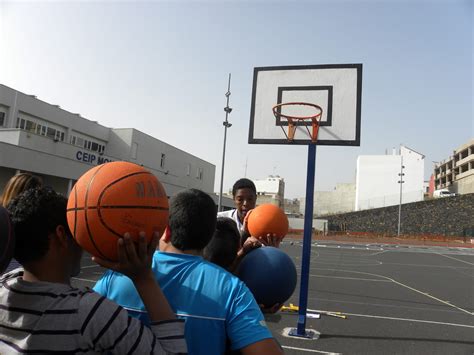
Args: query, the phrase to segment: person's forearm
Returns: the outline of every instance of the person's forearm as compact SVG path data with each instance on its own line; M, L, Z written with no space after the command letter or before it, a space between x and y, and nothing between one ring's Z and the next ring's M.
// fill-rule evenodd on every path
M147 275L147 276L138 280L134 280L134 284L143 302L152 322L157 322L176 318L176 317L162 291L153 275Z

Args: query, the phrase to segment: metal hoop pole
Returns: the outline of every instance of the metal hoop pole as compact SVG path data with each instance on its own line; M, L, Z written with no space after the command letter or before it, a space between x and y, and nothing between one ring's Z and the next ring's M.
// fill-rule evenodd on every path
M295 336L308 337L306 330L306 322L307 302L309 279L309 271L311 252L312 231L313 221L314 186L315 174L316 144L308 144L307 176L306 189L304 231L303 250L302 254L301 271L298 321Z

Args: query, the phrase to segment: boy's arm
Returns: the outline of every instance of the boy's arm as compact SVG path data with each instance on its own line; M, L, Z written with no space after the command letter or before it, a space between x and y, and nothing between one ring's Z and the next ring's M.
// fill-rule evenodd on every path
M253 355L254 354L267 354L271 355L282 354L282 351L274 339L270 331L266 325L263 315L249 289L240 281L232 296L233 300L228 319L226 322L226 329L230 343L231 350L238 350L243 354Z
M102 266L121 273L129 277L133 282L148 312L151 322L157 322L176 318L158 284L152 271L151 267L153 256L158 240L158 235L155 233L152 241L147 248L144 234L142 232L139 238L138 253L128 232L123 238L118 240L118 262L111 262L95 257L92 259Z
M184 320L177 319L152 323L149 328L136 319L129 316L126 310L107 299L95 293L89 293L82 297L78 316L80 333L86 348L99 352L109 352L113 354L141 353L162 354L173 354L186 353L187 349L184 334Z
M138 248L138 253L129 235L127 234L118 241L118 252L119 260L116 264L97 258L92 258L100 265L124 274L132 280L148 312L151 322L150 327L152 332L140 322L129 317L126 311L121 308L113 313L118 315L122 312L128 318L118 325L128 324L126 328L117 334L124 334L124 337L133 340L132 347L124 352L150 352L155 350L159 353L163 353L163 349L172 353L182 353L187 351L184 336L184 321L177 320L158 284L152 272L151 267L153 255L158 239L158 235L154 235L153 239L147 249L145 236L141 233ZM121 353L130 345L128 339L118 338L113 341L124 345L119 349L115 346L107 350L117 353ZM134 339L134 330L138 327L138 338ZM129 326L132 326L131 333L129 337ZM112 322L113 318L108 321Z

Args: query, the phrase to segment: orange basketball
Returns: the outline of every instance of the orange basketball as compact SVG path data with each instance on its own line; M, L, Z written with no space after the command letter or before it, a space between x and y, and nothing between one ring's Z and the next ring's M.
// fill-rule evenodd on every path
M164 188L153 174L141 166L127 162L110 162L91 169L81 176L73 188L70 194L67 207L67 218L69 227L76 241L81 247L94 256L113 261L117 260L117 240L127 232L131 235L132 239L137 240L139 232L144 231L150 242L154 231L158 232L161 236L168 222L169 206L167 197Z
M283 210L272 204L263 204L253 209L248 218L248 229L251 235L257 237L264 236L268 234L274 234L278 237L283 238L288 232L289 226L288 219Z

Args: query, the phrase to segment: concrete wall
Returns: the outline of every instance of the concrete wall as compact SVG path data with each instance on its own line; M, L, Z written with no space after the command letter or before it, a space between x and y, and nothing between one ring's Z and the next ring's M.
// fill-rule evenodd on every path
M184 188L195 188L209 193L213 193L215 174L215 166L212 164L168 144L158 140L140 131L133 129L132 144L137 144L137 148L136 162L153 171L164 185L169 196L173 195ZM161 167L161 162L162 154L164 154L164 163ZM130 155L129 161L134 161Z
M321 232L327 232L328 224L328 220L324 219L313 219L313 230ZM288 218L289 222L289 228L295 230L299 230L303 231L304 229L304 219L302 218Z
M470 164L472 164L472 169L468 171L457 176L457 179L454 183L454 192L461 194L465 194L474 193L474 162Z
M315 191L314 195L313 214L315 216L323 216L325 215L353 211L355 202L355 184L351 183L341 183L336 185L335 189L332 191ZM305 210L305 198L299 198L300 212L304 216Z
M474 228L474 194L467 194L454 197L442 198L406 204L402 205L401 214L401 234L406 235L431 235L454 236L463 236L466 228ZM398 206L387 207L325 217L328 219L330 231L338 231L345 230L349 232L354 232L373 233L387 235L396 235L398 223Z

